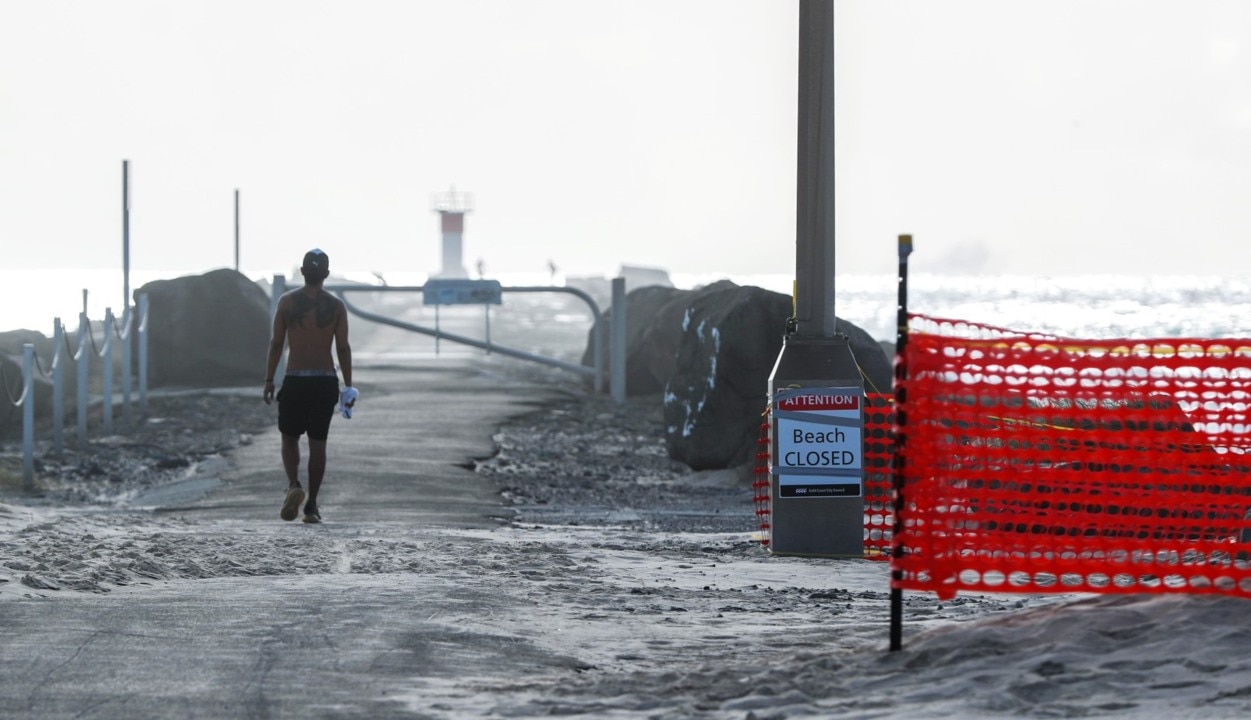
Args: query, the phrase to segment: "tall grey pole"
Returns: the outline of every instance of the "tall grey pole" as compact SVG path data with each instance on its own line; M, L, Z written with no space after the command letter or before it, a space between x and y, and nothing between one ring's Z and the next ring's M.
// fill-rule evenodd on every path
M240 193L238 189L234 190L234 245L235 267L236 272L240 272Z
M130 250L129 227L129 165L128 160L123 160L123 205L122 209L123 229L123 268L124 302L123 307L129 307L131 303L130 296Z
M798 122L796 272L795 305L796 335L812 337L833 337L835 333L835 213L834 50L834 17L833 0L800 0Z
M834 297L834 199L834 0L800 0L799 29L796 231L796 275L793 316L787 325L782 348L769 379L771 507L770 552L777 554L838 557L864 557L864 382L847 335L837 333ZM799 465L792 458L801 454L780 452L780 442L795 425L811 422L811 413L793 401L803 396L818 404L825 397L854 398L840 414L849 424L840 426L840 447L849 461L821 466Z

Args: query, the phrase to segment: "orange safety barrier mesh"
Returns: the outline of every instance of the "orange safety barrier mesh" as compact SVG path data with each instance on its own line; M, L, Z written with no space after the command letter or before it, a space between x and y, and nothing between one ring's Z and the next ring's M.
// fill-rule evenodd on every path
M903 520L897 557L892 559L894 588L931 591L948 598L960 590L1011 592L1183 592L1251 595L1251 339L1078 340L1023 333L973 323L912 315L904 354L906 400L902 407Z
M764 419L760 425L753 471L753 500L759 528L758 539L762 546L768 547L771 541L772 519L772 476L769 469L770 454L770 419L771 407L766 407L763 415Z
M868 393L865 407L863 481L864 523L864 544L866 557L885 560L890 558L894 520L891 464L894 450L892 438L894 419L892 411L893 397L887 394Z

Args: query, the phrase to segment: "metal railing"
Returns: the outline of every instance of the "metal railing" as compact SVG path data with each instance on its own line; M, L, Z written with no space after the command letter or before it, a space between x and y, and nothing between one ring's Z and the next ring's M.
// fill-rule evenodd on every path
M488 319L486 339L480 339L446 331L437 325L433 328L403 321L361 308L348 299L348 293L366 293L423 292L425 286L382 286L333 284L322 287L342 299L349 312L366 320L448 341L482 349L494 353L558 368L581 375L593 377L595 392L604 392L605 365L604 338L600 328L601 316L600 308L591 295L578 288L558 286L503 286L500 293L560 293L572 295L582 300L592 312L592 367L491 342ZM625 324L624 281L618 278L614 283L614 301L620 292L621 300L613 302L613 328L620 328L621 340L610 343L613 373L611 381L613 398L624 399L624 381L625 353L624 332ZM271 318L276 311L278 300L288 288L285 275L274 275L271 302ZM281 375L283 366L280 362L277 374Z
M64 364L72 359L76 367L77 446L80 451L87 448L90 366L92 354L101 358L102 431L106 435L114 434L113 417L114 340L122 342L121 391L124 423L129 427L132 422L132 340L137 339L139 357L138 362L139 402L143 412L147 407L147 336L148 298L146 293L138 296L138 321L129 306L124 311L120 330L111 309L106 309L101 343L97 345L87 314L80 312L76 351L70 349L64 326L59 317L54 319L50 371L43 369L33 343L23 343L22 390L18 399L9 398L13 404L22 408L23 488L27 491L33 490L34 480L35 391L36 373L52 379L52 432L54 453L59 456L64 453Z

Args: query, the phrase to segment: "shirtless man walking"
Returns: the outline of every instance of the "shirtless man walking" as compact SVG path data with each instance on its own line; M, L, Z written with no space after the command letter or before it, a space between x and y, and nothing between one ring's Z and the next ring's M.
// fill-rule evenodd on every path
M263 398L268 405L275 399L274 377L285 345L290 346L281 390L277 392L282 461L289 485L280 516L284 521L294 520L303 502L304 523L317 523L321 521L317 500L326 465L326 444L330 422L337 403L349 409L355 404L356 393L352 386L352 366L347 313L343 302L324 290L322 286L329 273L328 255L316 248L305 254L301 270L306 285L284 294L277 305L268 353ZM307 499L299 482L300 438L306 432L308 436L309 456L307 468L308 488ZM345 385L341 394L331 350L333 342Z

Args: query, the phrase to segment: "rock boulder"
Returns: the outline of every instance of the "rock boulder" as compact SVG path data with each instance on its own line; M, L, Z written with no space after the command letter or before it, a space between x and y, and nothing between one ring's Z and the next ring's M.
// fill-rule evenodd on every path
M768 380L781 349L786 322L792 311L790 297L758 288L734 286L693 299L685 322L676 363L677 369L666 390L664 410L666 445L669 456L698 470L740 466L754 460L763 415L768 403ZM860 328L840 318L836 320L836 331L847 336L868 388L891 388L893 368L878 342Z
M659 286L646 286L627 292L626 335L626 395L636 396L662 393L675 369L680 322L692 291ZM612 332L612 311L607 311L602 316L599 324L605 356L606 377L611 377L611 354L608 349ZM593 329L588 332L587 345L581 361L584 366L593 366Z
M767 380L780 352L787 319L792 311L789 295L723 281L694 290L677 290L670 288L641 288L627 294L627 394L633 396L663 392L666 443L669 456L697 470L735 467L753 460L760 425L767 402ZM875 388L888 392L892 383L892 364L880 344L859 327L838 318L835 329L848 336L870 392ZM608 312L601 324L610 338ZM590 366L590 342L582 362Z
M256 283L234 270L220 269L201 275L151 282L135 291L135 296L145 292L149 298L148 344L149 352L149 382L151 386L188 386L192 387L258 385L262 382L270 332L269 299Z

